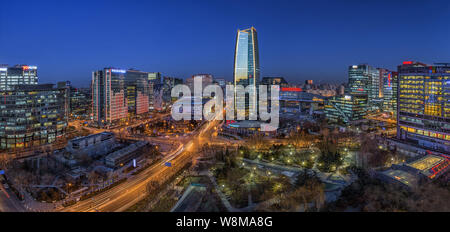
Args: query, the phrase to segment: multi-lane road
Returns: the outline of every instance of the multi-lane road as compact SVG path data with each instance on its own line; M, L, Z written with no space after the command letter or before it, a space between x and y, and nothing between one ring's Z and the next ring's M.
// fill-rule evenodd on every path
M197 141L206 142L211 138L212 132L216 131L221 121L217 120L213 120L202 124L200 129L192 133L188 136L175 138L181 145L168 154L160 161L136 175L128 179L123 183L113 188L99 194L89 199L78 202L74 205L59 210L59 211L70 212L111 212L124 211L146 197L147 184L151 181L156 181L160 183L168 179L186 164L199 154L194 152ZM164 164L171 161L173 167L168 167Z

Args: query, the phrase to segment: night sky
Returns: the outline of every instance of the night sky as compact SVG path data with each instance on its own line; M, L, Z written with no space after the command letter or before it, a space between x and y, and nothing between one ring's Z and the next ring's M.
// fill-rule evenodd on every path
M20 1L0 0L0 64L22 64L37 65L41 83L69 80L77 86L89 86L92 71L105 67L132 68L150 72L159 71L164 75L185 78L197 73L209 73L232 81L234 49L237 29L244 29L253 26L257 29L260 53L261 76L284 76L290 82L301 82L306 79L337 83L345 81L349 65L363 63L394 69L404 60L418 60L426 63L441 62L450 62L450 4L446 1L253 1L136 1L44 1Z

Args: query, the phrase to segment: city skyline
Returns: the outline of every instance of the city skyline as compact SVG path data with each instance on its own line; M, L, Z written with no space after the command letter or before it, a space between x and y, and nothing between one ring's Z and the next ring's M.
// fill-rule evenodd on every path
M432 36L436 28L444 28L449 6L446 2L413 1L408 4L371 2L344 4L333 2L310 3L296 2L292 3L282 2L273 7L266 3L239 2L242 8L255 7L255 11L239 14L239 8L222 3L196 2L190 3L176 2L178 7L173 11L168 3L144 3L128 4L118 1L108 2L96 1L87 3L81 2L68 2L55 4L51 1L29 2L26 9L13 2L6 2L0 11L0 25L5 36L0 36L0 63L35 65L39 67L39 78L43 84L66 79L81 87L89 86L91 72L105 67L134 68L150 72L160 72L165 76L176 76L184 79L196 73L210 73L216 77L231 81L233 77L233 54L235 34L237 30L254 26L261 36L260 43L261 76L283 76L289 81L299 83L307 79L338 83L346 81L347 65L368 63L372 66L393 69L406 60L419 60L430 64L450 59L449 44ZM109 17L109 13L119 10L124 14L120 19ZM14 36L20 29L27 28L27 37ZM111 32L109 37L102 37L99 29ZM13 13L20 9L21 18L14 17ZM73 15L65 15L65 11L77 12ZM144 14L148 8L152 9L151 14ZM430 15L420 13L424 11L434 12ZM407 50L412 46L416 46L415 51ZM183 21L172 19L175 15ZM420 27L421 33L413 33ZM449 30L441 30L444 35ZM321 69L325 64L328 69Z
M62 2L45 0L41 2L4 2L0 10L0 212L176 212L171 224L180 229L215 228L228 229L269 229L286 217L269 214L275 212L450 212L450 54L447 25L450 4L437 1L322 1L318 2L296 1L178 1L162 2L129 0ZM191 212L215 213L212 220L207 213L189 218ZM247 218L246 213L259 213Z

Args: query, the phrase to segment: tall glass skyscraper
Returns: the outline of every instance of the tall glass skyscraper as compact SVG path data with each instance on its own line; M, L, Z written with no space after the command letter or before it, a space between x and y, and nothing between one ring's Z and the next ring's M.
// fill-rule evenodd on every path
M242 30L238 30L236 42L235 54L234 67L234 85L241 85L245 87L251 85L255 87L253 92L247 93L244 99L236 99L237 93L235 90L235 110L240 105L245 105L245 114L248 115L249 109L248 107L251 94L254 98L253 106L257 108L257 94L256 87L260 77L259 54L256 29L252 26L251 28ZM245 103L241 102L245 100Z

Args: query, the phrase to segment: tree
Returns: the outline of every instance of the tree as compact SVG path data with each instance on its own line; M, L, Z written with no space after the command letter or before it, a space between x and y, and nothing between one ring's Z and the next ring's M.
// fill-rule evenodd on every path
M12 160L12 157L6 153L2 153L1 155L0 153L0 169L1 169L5 170L9 165Z
M364 168L368 168L379 167L383 166L387 163L388 159L390 156L389 152L379 149L377 141L369 136L366 135L361 138L361 146L359 154L358 153L360 165Z
M156 181L151 181L147 184L146 188L147 194L151 194L154 191L159 187L159 183Z

